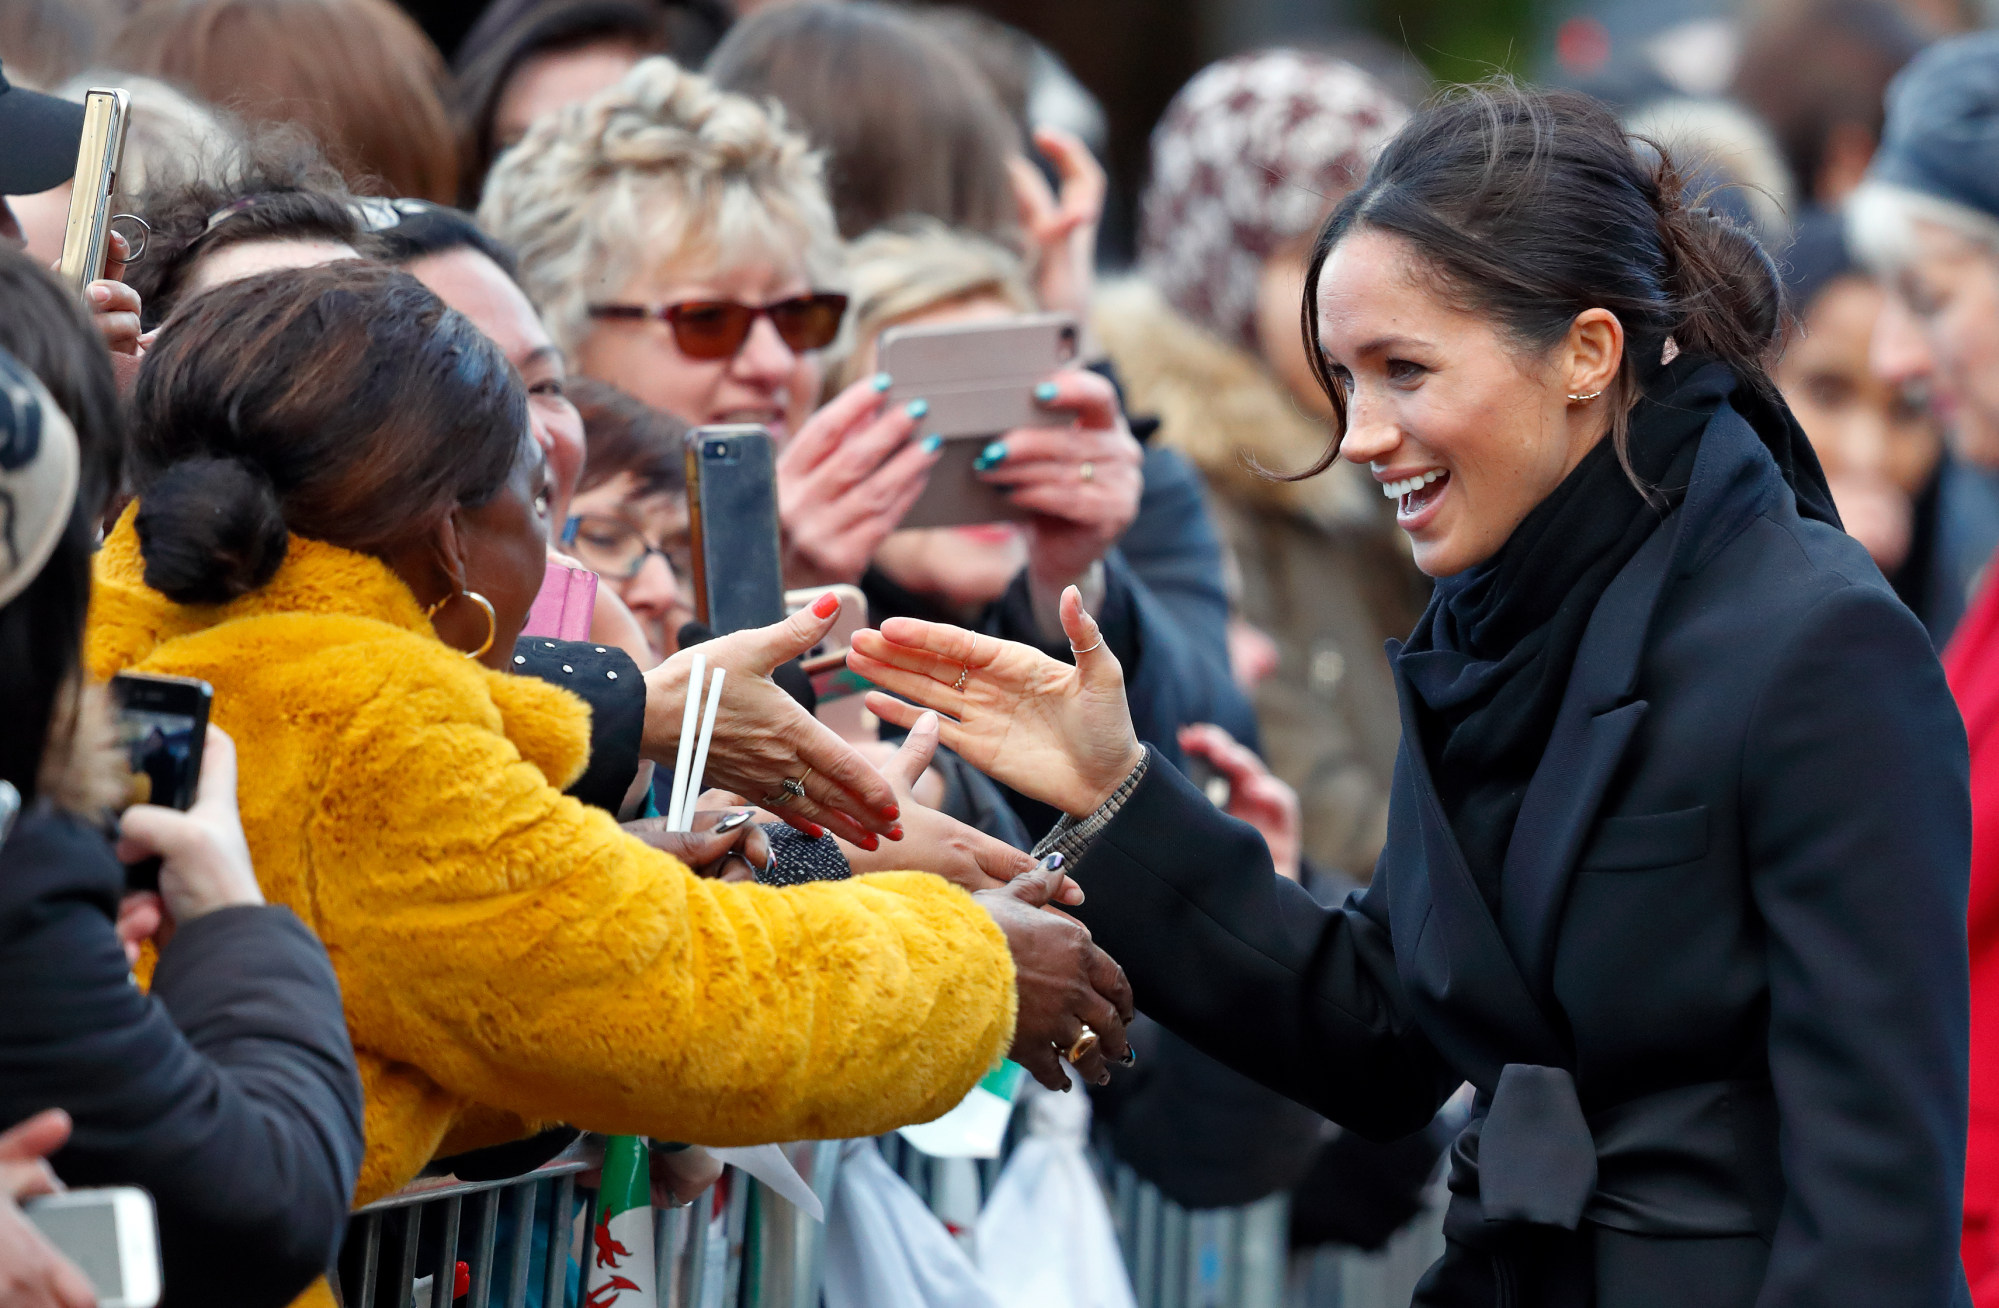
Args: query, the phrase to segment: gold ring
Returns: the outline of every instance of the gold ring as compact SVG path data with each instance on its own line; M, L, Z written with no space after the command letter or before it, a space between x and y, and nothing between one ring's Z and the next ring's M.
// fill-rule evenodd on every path
M969 665L961 665L961 672L959 677L953 685L954 692L962 692L966 684L969 674Z
M1065 1056L1071 1064L1076 1064L1096 1048L1099 1042L1099 1037L1089 1025L1083 1024L1080 1036L1067 1049Z
M1081 481L1086 483L1093 482L1095 478L1095 471L1094 462L1086 461L1079 466L1079 477Z
M796 778L786 778L781 782L776 790L766 795L762 802L765 808L778 808L789 804L805 797L804 776ZM810 768L806 775L810 776Z

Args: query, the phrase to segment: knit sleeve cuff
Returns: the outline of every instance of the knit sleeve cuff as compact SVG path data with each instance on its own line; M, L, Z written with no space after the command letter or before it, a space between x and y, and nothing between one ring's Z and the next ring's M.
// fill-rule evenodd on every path
M1052 853L1062 853L1065 865L1073 866L1087 851L1101 832L1115 817L1146 775L1151 761L1151 748L1144 745L1142 757L1132 771L1104 803L1080 820L1065 814L1033 850L1033 857L1041 859Z

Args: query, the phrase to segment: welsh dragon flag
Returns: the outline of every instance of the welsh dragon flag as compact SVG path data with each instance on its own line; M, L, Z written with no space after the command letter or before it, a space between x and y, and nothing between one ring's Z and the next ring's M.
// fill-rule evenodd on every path
M588 1255L585 1308L657 1308L654 1230L650 1200L648 1149L644 1137L612 1136L606 1138L597 1215Z

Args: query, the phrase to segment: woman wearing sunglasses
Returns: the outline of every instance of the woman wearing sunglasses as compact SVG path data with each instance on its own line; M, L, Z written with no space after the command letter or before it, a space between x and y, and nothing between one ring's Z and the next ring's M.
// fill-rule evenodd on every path
M814 415L821 377L815 353L835 342L847 302L833 287L843 258L816 159L807 144L747 98L726 94L666 59L649 59L591 101L540 121L490 174L479 214L482 224L518 253L524 286L581 374L605 381L691 425L750 422L768 428L780 449L779 479L789 585L855 580L878 544L921 491L939 444L923 440L920 405L890 410L864 381Z

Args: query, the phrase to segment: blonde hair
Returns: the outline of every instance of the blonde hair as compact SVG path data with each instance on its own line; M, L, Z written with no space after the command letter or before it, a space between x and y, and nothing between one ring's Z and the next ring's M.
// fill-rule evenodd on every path
M487 180L478 215L483 226L517 253L521 282L560 348L573 352L590 330L587 309L650 267L682 259L705 259L722 266L756 256L797 263L818 289L832 288L841 270L841 247L824 185L822 161L802 136L787 129L779 112L719 88L658 55L638 62L619 82L584 103L567 107L538 121L518 144L500 156Z
M1020 260L1009 250L981 236L949 228L934 219L909 219L865 235L850 247L848 263L849 328L827 359L827 392L833 393L856 380L862 352L883 330L933 309L975 298L998 298L1022 313L1038 308Z
M80 102L91 87L121 87L129 93L132 110L117 184L122 195L134 197L147 193L149 183L162 175L178 177L194 172L215 173L227 157L241 149L243 142L233 122L217 110L158 79L95 67L65 80L53 93Z

